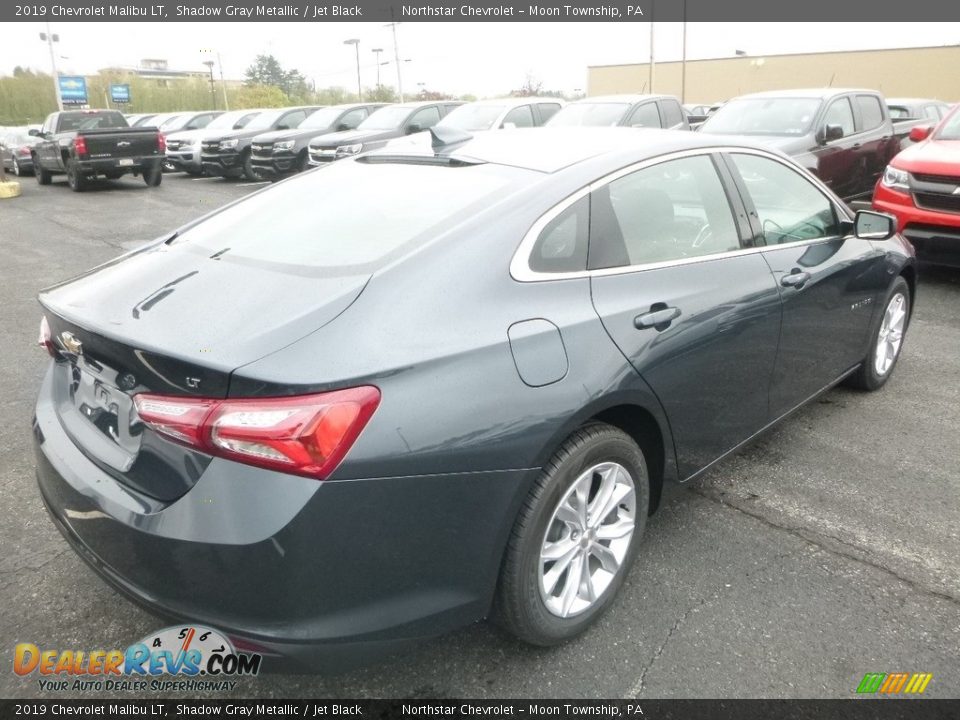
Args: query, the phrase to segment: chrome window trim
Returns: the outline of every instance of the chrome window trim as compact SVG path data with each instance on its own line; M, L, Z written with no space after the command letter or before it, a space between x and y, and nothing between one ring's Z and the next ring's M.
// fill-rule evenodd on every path
M646 263L601 269L551 273L535 271L530 268L530 256L540 234L551 221L576 202L597 189L634 172L677 159L722 153L755 155L778 162L810 182L819 190L835 209L839 219L849 221L853 219L848 208L836 200L832 192L821 180L786 157L773 152L755 148L731 146L713 146L673 152L640 161L614 171L574 192L548 210L538 218L524 236L510 263L510 276L518 282L537 282L589 278L640 272L662 268L687 265L787 248L811 245L835 239L836 237L815 238L774 245L766 245L713 254L654 263ZM718 180L723 181L718 172Z

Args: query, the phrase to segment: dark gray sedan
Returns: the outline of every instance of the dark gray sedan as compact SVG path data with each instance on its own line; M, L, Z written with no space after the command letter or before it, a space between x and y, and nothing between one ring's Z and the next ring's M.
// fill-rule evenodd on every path
M37 142L37 138L29 135L27 128L7 130L0 132L0 162L5 170L12 172L16 176L28 175L33 173L33 164L31 149Z
M914 255L886 215L850 212L821 182L778 153L683 131L549 129L500 131L471 139L434 136L434 147L389 149L348 159L258 192L104 266L42 292L41 343L53 357L39 394L34 423L40 493L67 541L111 584L158 613L217 627L241 644L322 669L348 655L381 652L491 616L521 639L539 645L557 644L582 632L614 603L665 483L689 480L840 380L871 391L886 384L899 357L915 295Z

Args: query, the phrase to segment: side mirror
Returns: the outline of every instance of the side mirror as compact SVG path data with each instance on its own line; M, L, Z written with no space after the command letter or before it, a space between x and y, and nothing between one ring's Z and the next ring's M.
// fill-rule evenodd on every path
M842 139L844 135L843 129L841 125L833 124L827 124L822 132L822 142L827 143L836 140Z
M854 223L854 234L858 239L885 240L893 236L897 228L897 222L895 218L889 215L872 211L861 210L856 213Z
M31 136L35 137L39 137L41 136L41 132L34 128L32 128L28 130L28 135Z
M931 125L921 125L919 126L914 126L909 133L909 139L914 142L919 142L928 138L933 129Z
M423 130L419 124L414 123L409 125L408 125L405 131L405 135L409 135L421 132Z
M347 131L353 129L348 123L341 123L336 126L336 132L340 132Z
M288 130L291 128L286 124L281 124L277 126L277 130Z
M501 126L502 129L516 129L516 124L513 122L504 122Z

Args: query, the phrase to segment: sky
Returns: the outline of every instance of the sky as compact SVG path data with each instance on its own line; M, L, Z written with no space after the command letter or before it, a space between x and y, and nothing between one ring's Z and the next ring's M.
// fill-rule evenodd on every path
M355 49L342 41L358 38L363 87L375 86L377 69L373 48L383 48L381 60L392 64L380 67L382 84L397 86L391 30L380 23L330 23L316 24L275 22L137 23L55 22L50 24L61 40L57 47L59 72L66 74L91 74L106 66L136 66L142 58L167 58L172 69L204 70L202 49L218 50L228 79L240 79L257 54L274 54L285 69L297 68L319 88L333 86L356 88ZM398 41L405 93L426 89L488 98L520 87L529 75L543 82L543 89L568 93L586 89L587 66L648 61L651 31L648 23L504 22L407 22L399 24ZM731 57L739 49L755 57L768 54L960 44L960 23L687 23L687 58ZM50 61L46 43L39 41L44 23L17 23L17 32L5 32L0 52L0 74L10 74L17 65L50 72ZM681 59L682 23L657 23L655 27L655 59L661 61Z

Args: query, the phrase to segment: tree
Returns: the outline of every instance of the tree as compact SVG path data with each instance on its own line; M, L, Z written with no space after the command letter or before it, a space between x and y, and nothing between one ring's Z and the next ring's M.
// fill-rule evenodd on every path
M389 86L381 85L375 88L365 88L363 95L364 99L372 102L395 103L399 101L399 97L395 89Z
M511 91L511 96L518 97L530 97L540 95L543 87L543 82L537 78L531 73L527 73L523 85L517 90Z
M308 96L309 90L305 77L296 69L284 70L278 60L272 55L258 55L253 64L246 71L246 85L274 86L278 88L289 98L295 98L303 100Z
M253 108L281 107L290 103L285 94L278 86L266 85L245 84L241 89L238 96L231 106L238 109Z
M438 91L434 91L422 88L415 98L420 101L435 101L453 99L450 95Z

